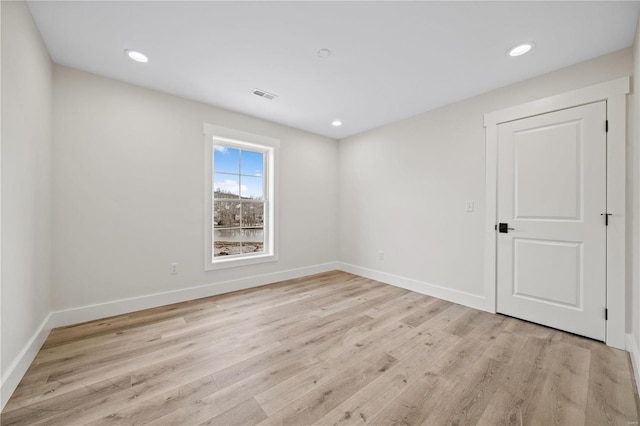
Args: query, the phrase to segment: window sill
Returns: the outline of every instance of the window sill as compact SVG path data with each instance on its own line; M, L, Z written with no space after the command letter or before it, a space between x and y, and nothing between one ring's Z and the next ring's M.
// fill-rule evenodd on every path
M208 271L224 269L236 267L250 266L251 265L277 261L278 259L277 255L273 254L263 254L254 256L246 257L217 259L213 262L205 264L205 271Z

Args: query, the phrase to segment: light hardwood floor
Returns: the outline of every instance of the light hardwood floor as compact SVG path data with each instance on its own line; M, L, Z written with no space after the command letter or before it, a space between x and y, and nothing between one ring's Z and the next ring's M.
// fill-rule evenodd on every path
M305 425L309 424L438 425L452 424L627 425L638 423L638 405L628 354L601 343L500 315L493 315L342 272L332 272L253 289L148 310L53 330L2 414L1 425L125 425L129 424L188 425L210 424L227 425Z

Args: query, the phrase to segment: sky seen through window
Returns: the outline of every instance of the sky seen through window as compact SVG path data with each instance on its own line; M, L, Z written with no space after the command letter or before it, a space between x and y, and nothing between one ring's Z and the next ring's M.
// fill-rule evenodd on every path
M214 171L213 182L213 187L214 191L220 191L236 195L242 198L263 199L263 193L264 155L263 153L216 145L214 146L213 167Z

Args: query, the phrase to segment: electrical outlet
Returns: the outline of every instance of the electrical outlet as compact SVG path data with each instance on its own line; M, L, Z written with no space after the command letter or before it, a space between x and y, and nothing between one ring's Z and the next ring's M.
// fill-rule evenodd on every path
M380 261L384 260L384 252L381 250L379 250L378 253L378 258Z
M178 263L171 263L170 266L170 274L174 275L177 274L178 274Z
M474 202L473 200L469 200L467 201L466 202L466 212L473 212L474 210Z

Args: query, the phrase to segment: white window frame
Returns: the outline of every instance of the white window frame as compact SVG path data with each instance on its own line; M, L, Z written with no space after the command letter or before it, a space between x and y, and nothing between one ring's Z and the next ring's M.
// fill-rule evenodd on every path
M278 210L277 206L278 194L278 176L277 169L280 141L277 139L205 123L204 127L205 147L205 188L204 229L204 269L208 271L278 261ZM264 221L265 244L263 253L249 253L245 255L237 255L220 257L213 259L213 216L212 204L213 200L213 148L216 143L237 148L262 152L265 154L265 165L264 176L265 180L264 191L265 204Z

